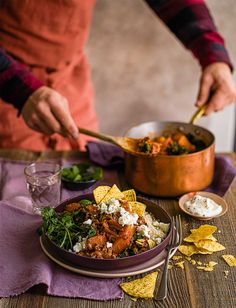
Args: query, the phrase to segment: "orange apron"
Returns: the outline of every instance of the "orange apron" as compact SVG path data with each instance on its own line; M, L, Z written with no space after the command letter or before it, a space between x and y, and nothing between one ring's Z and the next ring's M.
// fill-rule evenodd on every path
M93 99L93 91L88 63L84 51L84 46L86 42L89 30L95 0L39 0L35 1L21 0L9 0L0 2L0 45L14 58L28 67L36 77L43 81L48 86L56 90L67 98L69 103L72 116L78 126L85 127L92 130L97 130L97 117L95 111ZM22 116L17 117L17 111L13 106L0 100L0 147L9 148L17 148L34 150L39 151L52 149L57 150L83 149L89 137L81 135L78 141L71 141L57 134L50 136L46 136L30 129L25 123Z

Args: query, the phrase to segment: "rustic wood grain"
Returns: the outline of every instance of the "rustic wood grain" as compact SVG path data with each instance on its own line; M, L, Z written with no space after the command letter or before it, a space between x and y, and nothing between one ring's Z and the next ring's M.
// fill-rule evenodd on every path
M210 256L198 255L193 259L203 262L216 261L218 264L213 272L204 272L197 270L197 268L185 260L185 270L173 267L169 272L169 289L168 298L164 301L155 302L151 300L145 301L138 300L134 302L125 294L124 299L104 302L79 299L72 299L60 297L47 296L45 286L35 286L25 293L21 295L10 298L4 298L0 299L0 308L44 308L48 307L67 308L73 308L77 307L86 308L118 308L125 307L129 308L136 307L148 308L155 307L172 308L176 307L183 308L210 308L224 308L236 307L236 268L230 267L222 260L221 254L231 254L236 255L236 179L229 189L225 196L229 206L228 212L220 218L211 221L208 223L217 226L218 230L215 235L220 243L226 247L226 251L215 253ZM62 157L67 158L86 157L86 153L70 152L49 152L45 153L21 151L7 150L0 149L0 157L4 157L10 159L24 160L28 161ZM178 203L178 199L165 199L149 198L157 203L172 215L179 213ZM200 226L201 222L193 219L185 215L182 215L183 229L183 234L187 235L190 229ZM124 180L122 171L119 172L120 187L125 188L129 187L128 183ZM236 166L236 153L227 153L233 160ZM226 279L224 275L224 270L229 270L229 274ZM157 285L160 281L162 266L161 266Z

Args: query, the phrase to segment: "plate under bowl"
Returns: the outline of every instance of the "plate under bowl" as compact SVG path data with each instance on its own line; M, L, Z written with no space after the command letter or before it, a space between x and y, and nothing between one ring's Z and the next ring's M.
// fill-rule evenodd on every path
M146 204L147 208L147 211L153 213L154 217L162 222L170 224L170 228L166 237L160 244L153 248L149 250L139 254L127 257L120 258L116 259L100 259L83 256L80 256L59 247L54 242L50 240L46 234L42 234L42 238L54 253L59 255L62 258L76 265L84 267L94 269L101 270L122 269L131 266L137 265L150 259L157 255L163 251L167 245L170 239L172 226L170 217L168 213L155 203L151 201L137 196L137 200ZM93 194L87 194L85 195L76 197L67 200L60 204L55 210L58 212L62 212L65 206L70 203L77 202L82 199L88 199L93 200Z

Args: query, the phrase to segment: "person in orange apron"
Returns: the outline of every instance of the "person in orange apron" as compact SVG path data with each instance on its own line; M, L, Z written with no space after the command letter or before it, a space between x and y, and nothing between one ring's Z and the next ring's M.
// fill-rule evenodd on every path
M88 64L84 51L95 0L40 0L36 1L20 0L1 0L0 5L0 47L4 48L6 53L0 48L0 102L0 147L29 149L38 151L52 149L56 150L83 149L89 137L81 135L78 139L78 125L95 131L99 128L93 101L93 92ZM223 38L219 35L208 10L203 0L185 0L177 1L167 0L159 1L145 0L148 4L184 44L198 59L203 69L196 106L209 102L205 114L222 109L236 99L236 92L231 72L232 65L224 45Z
M95 0L78 0L62 1L52 0L48 1L38 0L36 6L34 1L16 0L2 2L0 6L0 43L10 56L26 66L42 83L29 99L31 103L21 111L25 118L29 118L33 103L37 104L37 96L46 97L42 106L36 106L46 112L48 102L57 104L58 99L61 103L61 111L56 105L55 112L62 113L58 117L63 118L63 111L69 132L61 131L59 123L54 123L55 130L65 135L57 134L49 135L54 132L48 128L47 123L37 129L37 125L31 124L32 129L25 122L23 116L17 117L18 112L13 105L0 101L0 147L28 149L39 151L52 149L57 150L83 149L89 137L82 135L78 138L77 126L98 130L98 123L93 101L94 100L88 63L84 51L84 47L88 34L94 4ZM36 108L35 117L39 114ZM46 119L41 116L42 123ZM34 130L45 132L43 134Z

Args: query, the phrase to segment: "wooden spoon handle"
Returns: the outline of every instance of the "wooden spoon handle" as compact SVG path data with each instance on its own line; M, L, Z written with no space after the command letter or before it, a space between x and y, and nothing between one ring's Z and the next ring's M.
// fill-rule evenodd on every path
M100 139L104 141L112 143L117 145L117 141L112 136L99 133L88 130L84 128L78 127L80 133Z

